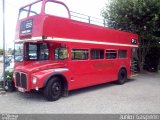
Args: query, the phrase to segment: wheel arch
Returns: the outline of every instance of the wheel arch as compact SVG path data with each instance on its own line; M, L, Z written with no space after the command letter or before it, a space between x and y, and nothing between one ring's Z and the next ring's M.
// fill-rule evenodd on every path
M118 74L120 70L123 69L125 70L127 74L128 74L126 66L121 66L118 71Z
M122 66L119 70L119 72L122 68L123 69L127 72L127 70L125 66Z
M59 73L55 73L53 74L48 77L47 78L44 82L43 87L44 89L46 87L50 79L54 78L55 77L61 78L59 79L62 81L63 93L62 95L64 96L68 96L68 82L66 78L63 74Z

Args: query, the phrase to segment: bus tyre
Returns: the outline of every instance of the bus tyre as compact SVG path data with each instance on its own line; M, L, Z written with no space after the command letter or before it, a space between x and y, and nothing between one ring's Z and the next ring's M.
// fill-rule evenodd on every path
M121 85L125 83L127 79L127 73L125 69L121 69L118 74L118 77L117 84Z
M59 99L60 97L61 99L62 93L62 84L60 79L56 77L55 77L51 79L50 79L47 85L44 90L44 95L48 101L55 101Z

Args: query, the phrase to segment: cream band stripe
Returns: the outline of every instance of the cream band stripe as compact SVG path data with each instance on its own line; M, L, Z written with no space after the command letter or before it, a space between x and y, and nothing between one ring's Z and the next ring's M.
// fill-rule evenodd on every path
M82 43L94 44L105 45L121 46L130 47L138 47L138 45L123 44L118 43L104 42L93 41L85 40L74 39L62 38L50 37L46 37L48 38L43 40L47 40L60 41L67 42ZM24 39L27 40L31 40L38 41L42 40L42 37L34 37L30 39ZM21 41L22 42L24 41L19 39L14 41L19 42Z

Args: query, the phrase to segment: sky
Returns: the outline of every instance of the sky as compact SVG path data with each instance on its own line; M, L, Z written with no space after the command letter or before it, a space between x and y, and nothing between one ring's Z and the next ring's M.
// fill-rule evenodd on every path
M15 36L15 30L18 14L19 8L23 6L33 2L37 0L5 0L5 30L6 46L7 50L9 48L13 48L13 43ZM101 14L101 11L108 2L108 0L59 0L65 3L69 8L72 12L73 11L84 14L98 18L102 18L100 12ZM2 24L3 26L2 19L2 0L0 0L0 48L4 47L3 46L3 33Z

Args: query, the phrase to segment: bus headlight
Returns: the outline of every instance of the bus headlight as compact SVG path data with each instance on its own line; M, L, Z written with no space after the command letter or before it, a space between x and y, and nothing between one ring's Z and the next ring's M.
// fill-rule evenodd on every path
M32 78L32 83L35 84L37 83L37 78L35 77Z

